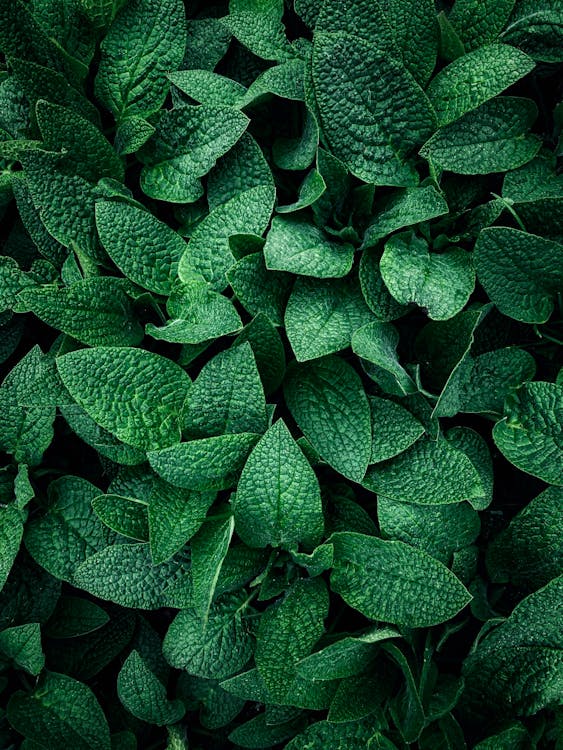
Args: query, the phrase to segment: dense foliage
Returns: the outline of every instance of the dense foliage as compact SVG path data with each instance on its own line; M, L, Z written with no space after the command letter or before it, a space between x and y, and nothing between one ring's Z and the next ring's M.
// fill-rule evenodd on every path
M557 167L563 152L563 2L553 0L293 0L229 0L1 0L0 5L0 210L3 216L0 268L0 748L31 750L208 750L285 747L289 750L524 750L563 747L563 370L563 178Z

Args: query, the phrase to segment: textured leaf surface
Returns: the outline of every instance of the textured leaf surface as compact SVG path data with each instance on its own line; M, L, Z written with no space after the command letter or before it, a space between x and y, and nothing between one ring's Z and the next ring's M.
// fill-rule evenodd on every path
M409 449L397 457L369 469L364 480L365 486L381 495L401 501L424 505L442 505L461 502L481 495L483 490L480 479L470 459L461 451L453 447L445 440L434 441L427 439L418 441Z
M350 532L342 532L333 535L332 540L335 546L335 559L330 586L352 607L357 609L369 618L411 627L426 627L448 620L469 603L471 596L456 576L441 563L425 553L399 541L387 541Z
M247 342L216 355L203 369L191 388L183 420L183 429L194 437L207 437L229 433L253 432L259 434L266 431L266 406L262 384L251 347Z
M380 185L410 186L416 184L416 177L406 158L413 148L423 142L433 129L434 116L428 100L418 85L401 63L374 48L372 44L358 37L340 33L336 34L316 33L313 60L313 75L316 98L325 132L334 154L346 164L352 173L364 181ZM407 121L410 127L403 127Z
M420 153L432 161L437 167L461 174L486 174L514 169L521 166L533 158L541 147L541 142L538 137L528 132L538 115L535 103L531 100L513 97L496 97L463 116L455 122L443 127L425 144Z
M298 361L311 360L343 349L350 345L352 335L356 329L366 324L372 319L372 315L362 296L359 285L352 276L345 279L323 280L297 278L287 304L285 315L286 332L296 357Z
M323 528L323 520L320 493L316 477L307 460L293 439L283 420L278 420L259 441L253 449L244 467L238 484L234 508L237 533L245 543L252 547L264 547L268 545L290 549L301 543L308 548L319 542Z
M47 672L33 692L27 694L20 691L11 696L8 708L8 718L11 724L27 738L42 746L47 742L50 747L60 746L72 741L77 750L110 750L110 736L107 721L98 702L90 688L84 684L65 675L52 672Z
M514 711L523 716L531 715L558 700L563 672L563 655L559 611L561 604L563 579L560 575L544 587L522 600L503 624L485 636L465 662L464 671L467 701L477 715L489 714L492 704L497 714L506 715ZM492 695L500 697L494 704L489 703Z
M344 476L360 481L365 473L371 454L371 421L369 404L359 377L350 365L336 357L327 357L315 362L295 367L288 375L285 382L284 393L289 410L306 437L325 460ZM346 412L339 407L346 403ZM338 412L335 419L334 408Z
M337 243L330 240L314 225L300 219L281 217L275 217L267 237L264 252L266 267L271 270L286 271L296 274L321 278L345 276L351 269L354 250L351 245Z
M178 699L171 701L167 699L165 688L149 668L138 651L134 650L126 659L119 673L117 680L117 688L119 699L129 712L138 718L151 724L161 726L175 723L181 719L185 711L184 705Z
M171 361L153 353L137 349L123 349L116 347L100 347L90 350L78 350L57 359L57 367L64 384L78 404L99 424L124 442L143 449L157 449L180 441L179 414L191 384L188 377L180 367Z
M149 452L148 459L153 469L161 476L169 482L183 488L195 490L222 489L233 484L249 452L259 437L253 433L242 433L238 434L229 434L182 443L163 450Z
M22 290L18 296L17 308L21 312L30 311L53 328L60 330L88 345L126 346L139 344L143 336L141 326L135 319L131 305L123 289L123 285L120 280L106 277L99 277L76 282L67 287L39 286Z
M563 289L563 277L561 260L563 256L563 245L519 230L503 227L492 227L481 232L475 247L475 261L478 278L492 300L502 313L518 320L530 323L541 323L547 320L553 310L553 298L557 291Z
M283 701L296 675L296 666L299 661L310 653L314 644L324 631L324 620L328 613L328 594L324 582L318 578L307 581L297 581L287 592L284 598L270 606L261 619L257 637L255 660L260 674L274 701Z
M534 66L533 60L516 48L498 43L482 46L452 62L433 78L428 88L427 93L437 115L440 126L453 122L503 91L531 71Z
M122 9L104 40L100 65L96 81L96 95L119 121L128 115L149 115L156 111L164 101L169 86L164 73L178 67L182 60L186 42L186 32L183 4L177 0L136 0Z
M169 294L176 275L179 261L186 248L186 243L179 235L151 214L137 207L128 204L108 201L96 205L96 224L101 241L111 258L122 272L132 281L149 290L162 294Z
M401 304L413 302L426 309L430 318L437 320L449 319L462 310L474 288L475 278L470 254L460 248L452 248L441 254L430 254L425 240L414 237L396 237L387 242L380 263L382 278L393 297Z
M244 617L244 597L239 594L229 594L217 601L211 609L206 624L194 610L188 609L180 611L170 626L163 643L163 653L171 665L177 668L186 670L190 674L213 679L224 679L241 670L247 663L252 655L253 643L248 623Z
M563 450L561 439L563 428L563 386L545 382L526 383L508 399L505 408L505 419L497 423L492 431L495 443L508 460L522 470L553 484L563 485Z
M389 400L377 397L369 397L372 421L372 430L373 436L370 463L376 463L394 457L408 448L424 434L424 427L412 414L399 404Z

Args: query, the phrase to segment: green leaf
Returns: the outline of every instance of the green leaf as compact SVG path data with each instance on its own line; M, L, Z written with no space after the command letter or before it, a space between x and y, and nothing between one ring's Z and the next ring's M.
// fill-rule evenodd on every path
M224 679L239 671L248 663L253 651L253 640L249 630L249 623L245 617L246 603L246 593L242 591L235 594L227 594L212 605L207 621L203 621L194 609L181 610L171 624L163 642L163 653L170 664L176 668L186 670L190 674L211 679Z
M335 724L328 721L319 721L312 724L303 732L286 745L286 750L322 750L329 747L333 750L363 750L367 747L372 748L381 748L381 750L394 750L395 746L390 743L376 731L377 724L373 724L369 719L362 723L351 722L343 724ZM380 744L379 739L386 744Z
M463 452L470 460L480 480L482 490L479 496L470 498L469 503L475 510L482 510L488 507L493 500L493 464L490 452L486 441L479 433L467 427L458 426L447 431L446 436L449 443Z
M46 672L35 689L29 693L19 691L13 694L8 704L7 715L10 724L26 738L35 742L41 747L54 748L71 744L77 750L110 750L111 744L107 720L92 690L86 685L66 675L53 672Z
M176 283L167 304L167 310L173 319L160 328L150 323L146 327L146 333L156 339L170 342L191 345L197 345L215 338L234 333L242 328L242 321L232 301L221 294L212 290L201 278L188 283Z
M217 355L203 367L193 385L183 417L183 430L191 436L199 438L225 434L249 432L260 434L266 431L267 425L266 406L263 388L250 343L243 343Z
M179 412L182 408L191 383L185 372L172 361L161 356L144 350L113 347L99 347L95 349L75 351L57 358L57 367L64 384L78 404L101 426L126 443L142 449L156 449L172 445L180 440Z
M372 446L370 463L376 463L387 460L401 453L415 443L425 432L423 425L406 409L399 404L387 399L372 396L369 400L370 404L372 423Z
M350 677L365 671L375 659L379 652L378 644L388 639L399 637L398 631L391 627L383 627L375 626L362 633L345 636L308 656L298 663L297 670L299 674L309 679L322 681Z
M423 505L447 505L482 496L483 489L479 475L467 455L443 439L434 440L425 439L418 441L410 448L396 457L371 467L365 476L364 484L368 489L395 500Z
M425 309L431 319L440 320L451 318L463 309L474 289L475 279L471 255L463 249L453 247L440 254L430 253L426 241L413 235L403 235L392 238L386 242L380 265L381 275L392 296L401 304L413 302Z
M283 420L279 419L256 444L246 462L239 481L233 506L237 533L244 542L252 547L264 547L268 545L291 549L302 543L306 548L312 548L320 541L323 530L323 518L319 486L316 477L307 460L293 439Z
M102 628L109 623L110 618L106 611L96 604L85 598L74 596L63 595L58 599L56 607L45 628L45 634L51 638L62 639L72 638L86 635Z
M417 177L412 166L407 160L408 154L428 137L434 128L434 114L427 98L412 76L401 63L374 47L373 43L349 34L316 32L313 59L313 76L316 100L320 110L323 129L335 156L343 161L354 175L367 182L379 185L411 186L417 184Z
M199 179L209 172L219 158L235 144L249 124L248 117L228 106L178 106L172 110L162 110L155 124L156 132L143 148L139 156L144 165L141 174L141 187L147 196L176 203L189 203L198 199L204 192Z
M541 0L537 3L533 0L518 0L516 6L508 24L502 35L506 41L522 49L537 60L554 63L562 61L561 50L561 44L563 32L563 13L558 3L551 0Z
M278 388L284 376L286 364L285 350L279 333L272 323L262 314L258 314L243 330L235 340L234 345L238 345L248 341L252 348L265 392L269 394Z
M263 254L259 252L254 252L239 259L227 273L227 278L232 289L239 301L251 315L263 314L273 325L280 326L283 322L283 315L291 287L292 280L289 274L271 271L266 268Z
M337 357L333 356L295 367L289 372L284 384L284 395L289 410L305 436L322 457L337 471L354 481L359 481L363 478L371 456L371 418L369 404L359 376L351 366ZM341 404L346 404L346 410L333 411Z
M301 59L287 60L267 69L258 76L250 86L242 99L241 106L246 107L255 102L265 95L273 94L285 99L301 101L304 99L304 89L303 85L304 71L304 64Z
M76 165L77 172L92 182L104 177L113 178L121 182L124 177L124 165L108 141L97 127L68 107L63 107L41 99L36 104L36 117L43 141L43 148L47 151L64 150L65 160Z
M269 0L262 2L255 0L238 0L229 3L229 14L220 20L226 27L239 41L256 55L267 60L282 61L292 56L292 50L285 35L285 30L282 23L283 3L279 0Z
M294 736L296 731L303 727L303 717L298 717L283 723L269 724L265 713L262 713L239 726L230 733L228 739L238 747L251 748L259 748L270 747Z
M320 578L306 580L299 580L289 589L283 599L277 601L266 610L260 620L258 631L255 658L259 672L274 702L284 701L296 675L296 664L311 653L312 648L324 631L324 620L328 614L328 592L324 583Z
M296 274L320 278L339 277L347 275L351 269L354 252L353 245L341 244L330 240L319 228L302 218L284 217L274 217L271 228L267 236L264 251L266 266L269 270L287 271Z
M38 622L16 626L0 631L0 652L22 669L32 675L37 676L45 666L45 657L42 651L40 627Z
M131 115L147 116L158 110L164 101L168 90L167 71L178 68L183 58L186 42L185 13L183 3L178 0L132 0L121 10L102 43L102 55L95 81L96 96L112 113L117 121Z
M474 750L523 750L530 746L530 736L524 726L520 723L516 723L493 736L490 736L480 742L475 746Z
M206 620L213 600L222 565L227 554L234 530L234 520L231 515L228 519L211 519L203 525L193 538L191 542L191 576L193 588L193 606L202 619Z
M437 115L439 126L445 126L488 101L526 75L534 68L533 60L520 51L508 45L497 43L482 46L452 62L438 73L428 86L427 93Z
M556 242L515 229L503 227L491 227L482 231L475 246L475 262L478 279L491 299L502 313L514 319L529 323L542 323L548 320L553 310L553 302L556 294L563 286L563 274L562 270L563 246Z
M181 700L168 700L165 687L149 668L138 651L133 650L126 659L117 677L117 690L120 701L131 714L145 722L159 726L174 724L182 718L185 712L185 708Z
M96 487L85 480L74 476L64 476L52 482L49 486L49 507L43 515L34 517L26 526L25 543L27 549L36 562L56 577L70 582L80 564L91 555L117 540L116 535L99 521L92 508L92 501L101 493Z
M505 418L497 423L493 430L493 438L497 447L509 461L520 469L549 483L563 486L563 448L561 440L563 429L563 386L547 382L533 382L525 384L507 399L505 407Z
M517 168L531 160L537 153L541 145L539 137L528 132L538 115L537 107L532 100L514 97L496 97L452 123L442 128L421 148L420 153L437 167L461 174L486 174L505 171Z
M93 498L92 505L95 513L102 522L111 529L122 535L137 541L148 541L149 535L147 511L147 506L142 502L115 494L106 494Z
M399 502L381 495L378 499L377 510L379 526L384 537L402 541L426 552L445 564L449 564L454 553L474 542L480 531L479 515L469 504L463 503L431 507Z
M204 69L188 69L168 73L168 79L181 91L196 101L204 105L227 106L240 109L246 88L236 81L223 75Z
M186 248L186 244L183 238L150 213L131 204L114 201L104 201L96 205L96 224L101 241L108 254L117 266L130 280L146 289L161 294L170 294L173 282L177 274L178 264Z
M503 30L515 4L515 0L456 0L451 12L448 17L450 22L457 33L466 50L471 51L496 39Z
M396 349L399 342L399 335L396 329L389 323L374 322L357 329L352 336L352 351L371 365L366 369L369 375L383 390L392 395L402 396L416 392L416 385L409 375L399 363Z
M351 0L345 4L335 0L330 0L323 4L315 30L333 33L344 32L358 36L376 46L378 50L402 62L417 81L423 85L430 76L435 66L437 49L437 25L435 19L435 10L430 0L393 0L389 2L382 0L375 0L367 4L359 0Z
M224 289L227 284L226 274L235 264L235 259L231 252L228 241L230 236L243 233L261 235L268 223L274 206L275 192L269 185L260 184L243 191L238 191L224 203L215 207L210 213L196 228L193 233L187 248L180 261L178 270L181 281L189 281L194 273L199 274L211 285L218 290Z
M178 488L159 480L155 484L150 498L148 510L149 536L151 554L154 564L159 564L166 561L183 548L186 543L199 529L203 523L206 515L215 498L215 493L189 491Z
M167 481L179 487L195 490L224 489L236 484L236 478L248 454L256 442L259 436L253 433L242 433L238 434L227 434L178 444L167 449L148 452L149 462L154 470Z
M475 718L494 712L494 718L533 715L545 707L555 705L559 699L563 658L562 641L559 612L563 593L563 576L559 576L542 588L522 600L504 623L484 636L464 662L463 673L465 680L464 702Z
M108 277L98 277L75 282L68 287L58 287L44 285L23 289L18 295L15 309L19 312L31 312L52 327L65 333L88 345L126 346L139 344L143 337L142 329L136 319L130 302L125 292L122 280Z
M362 248L371 247L383 238L399 229L430 220L437 217L448 213L448 205L442 196L432 185L424 187L407 188L394 194L386 201L381 210L370 223L365 231Z
M182 571L182 563L175 559L156 565L152 561L148 544L111 544L89 557L76 568L73 577L73 584L101 599L114 602L124 607L146 610L158 609L166 604L166 589Z
M456 576L441 563L427 554L400 541L388 541L351 532L333 534L332 538L335 548L335 559L331 580L331 588L343 598L346 603L368 617L409 627L428 627L449 620L469 603L471 596Z
M19 550L24 531L22 511L14 503L7 505L0 505L0 590L3 589L17 554Z
M298 277L288 301L285 313L286 332L297 360L301 362L317 358L347 348L356 329L368 323L373 317L362 296L359 284L352 275L342 279L331 279L321 280Z
M495 582L510 582L516 586L529 591L545 585L559 574L563 561L563 547L561 530L563 525L563 490L556 487L549 487L530 502L513 518L507 528L502 531L487 548L487 566L491 579Z

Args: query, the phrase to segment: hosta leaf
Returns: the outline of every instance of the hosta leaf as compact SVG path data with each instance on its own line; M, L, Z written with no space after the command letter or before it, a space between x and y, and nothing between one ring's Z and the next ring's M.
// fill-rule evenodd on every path
M335 546L335 559L330 586L351 606L370 618L412 627L427 627L450 619L469 603L471 596L456 576L441 563L425 553L399 541L388 541L351 532L333 534L332 539Z
M525 384L507 399L505 407L505 418L497 423L493 430L493 438L497 446L508 460L523 471L556 485L563 485L563 450L561 439L563 428L563 386L541 381Z
M333 356L295 367L289 372L284 385L284 392L287 405L293 417L311 444L328 463L345 476L359 482L364 476L371 454L371 420L369 404L359 376L349 364ZM341 404L346 404L346 411L340 409Z
M316 477L307 460L293 439L283 420L278 420L257 443L247 460L238 483L234 506L236 529L242 540L251 547L279 546L286 549L292 549L301 543L308 548L314 547L320 540L323 528L323 522L320 492Z
M57 367L64 384L78 404L99 424L124 442L142 449L155 449L174 444L180 440L179 413L183 405L191 383L185 372L172 361L154 353L138 349L125 349L117 347L99 347L94 349L71 352L57 359Z

